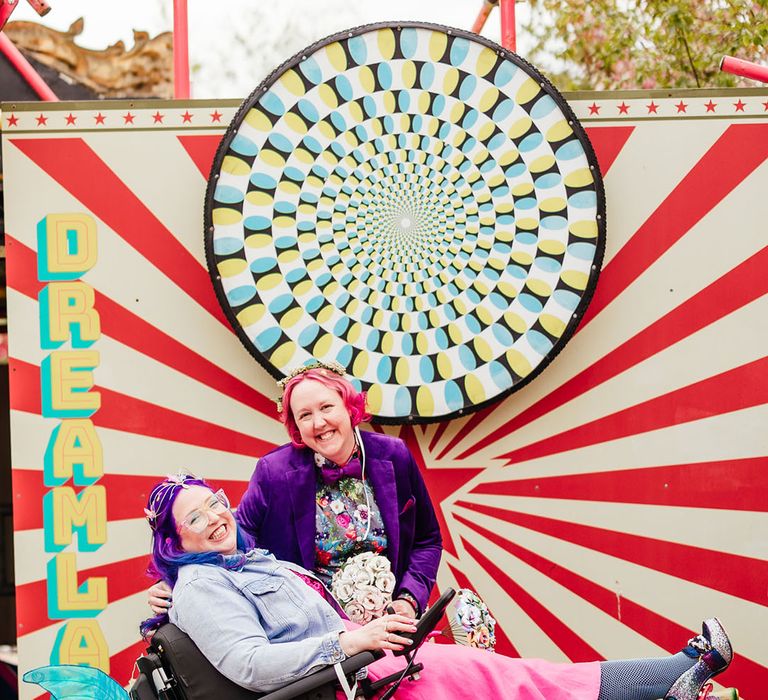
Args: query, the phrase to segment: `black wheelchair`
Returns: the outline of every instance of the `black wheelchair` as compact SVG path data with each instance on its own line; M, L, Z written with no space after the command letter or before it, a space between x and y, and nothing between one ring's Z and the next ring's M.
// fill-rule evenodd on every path
M336 667L328 666L270 693L262 694L247 690L229 680L217 671L203 655L188 636L174 625L169 623L159 628L152 637L145 654L137 660L138 676L129 690L130 700L209 700L214 697L229 700L290 700L335 700L338 679ZM414 662L418 649L436 625L456 592L449 587L424 614L417 624L417 630L412 635L413 645L396 654L404 657L405 666L403 670L373 682L364 679L359 684L359 693L366 697L371 697L382 689L387 688L383 697L391 697L404 679L416 679L424 665ZM383 652L366 651L348 658L341 663L342 672L351 684L359 671L383 656Z

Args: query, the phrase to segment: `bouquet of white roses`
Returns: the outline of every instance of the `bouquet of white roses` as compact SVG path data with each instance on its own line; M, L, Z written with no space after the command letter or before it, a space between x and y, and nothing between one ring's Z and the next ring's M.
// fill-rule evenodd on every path
M386 608L391 602L396 579L391 571L390 561L385 557L371 552L365 552L352 557L346 561L338 571L332 576L331 591L351 621L362 625L384 614Z

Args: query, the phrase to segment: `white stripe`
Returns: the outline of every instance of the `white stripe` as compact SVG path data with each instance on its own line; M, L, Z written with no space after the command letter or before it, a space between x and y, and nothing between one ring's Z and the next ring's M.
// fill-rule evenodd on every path
M768 532L768 513L747 511L649 505L629 503L521 497L473 494L463 500L503 509L626 534L759 559L768 559L768 543L757 534Z
M78 550L78 535L73 536L73 542L61 552L74 552L77 556L77 567L79 571L99 567L137 557L145 557L146 561L138 571L143 571L149 559L151 531L145 519L140 518L107 522L107 541L95 551L87 552ZM46 566L55 555L45 552L43 529L15 531L15 578L17 586L47 579ZM147 578L147 589L152 582Z
M679 577L666 574L608 555L469 510L457 508L456 512L502 537L591 581L616 594L616 612L620 620L622 598L627 599L695 632L699 631L701 620L715 615L720 618L737 646L737 652L763 665L768 662L768 649L764 643L763 631L768 623L768 608L686 581L686 571L681 571ZM651 644L639 637L633 645L617 647L614 643L614 630L607 634L594 638L592 645L608 658L630 658L634 656L656 655L650 650L636 644ZM583 635L589 635L595 614L598 610L594 609L576 622L575 628ZM470 577L473 583L487 577L487 573L473 568ZM468 572L471 564L462 557L462 567ZM538 598L538 588L532 588L528 591ZM508 628L508 633L515 643L513 628ZM554 609L559 616L558 604ZM462 534L467 530L462 526Z
M84 136L85 141L128 188L196 259L201 266L206 267L203 243L203 206L206 181L178 139L166 131L123 133L118 140L110 133L90 133ZM198 202L198 207L180 206L181 202ZM161 167L147 167L148 163L161 164ZM203 136L216 135L215 132L205 132ZM132 157L126 158L126 150L130 150Z
M181 469L214 480L227 479L249 481L256 461L251 457L138 434L97 427L96 431L103 448L106 474L147 475L157 476L158 480ZM61 421L19 411L10 411L14 436L30 435L30 439L15 439L12 444L12 459L15 469L42 469L47 438ZM31 436L45 436L45 440L31 439Z
M484 462L473 457L473 464L498 465L494 472L486 472L481 476L490 480L501 478L525 478L608 471L644 467L746 458L765 455L765 436L755 426L763 425L768 418L768 405L753 407L621 438L517 463L512 467L499 468L504 461L497 459ZM718 436L729 436L725 440Z

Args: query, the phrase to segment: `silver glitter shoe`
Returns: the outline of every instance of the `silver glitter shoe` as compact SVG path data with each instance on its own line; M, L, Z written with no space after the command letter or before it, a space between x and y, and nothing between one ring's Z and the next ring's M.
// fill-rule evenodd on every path
M715 617L702 622L702 634L691 639L683 650L690 657L697 658L696 663L676 680L665 696L665 700L696 700L700 698L705 685L709 679L725 670L731 662L733 655L732 647L725 631L720 622Z

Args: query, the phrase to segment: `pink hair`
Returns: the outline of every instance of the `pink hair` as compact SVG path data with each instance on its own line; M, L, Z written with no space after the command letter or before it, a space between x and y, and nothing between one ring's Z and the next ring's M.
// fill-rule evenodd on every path
M297 424L290 408L290 401L293 389L301 382L308 380L315 381L334 390L340 395L349 414L353 428L371 417L367 412L365 406L366 397L365 392L358 392L350 382L332 371L321 368L315 368L299 374L292 378L286 383L282 398L282 409L279 416L285 426L292 443L296 447L304 447Z

